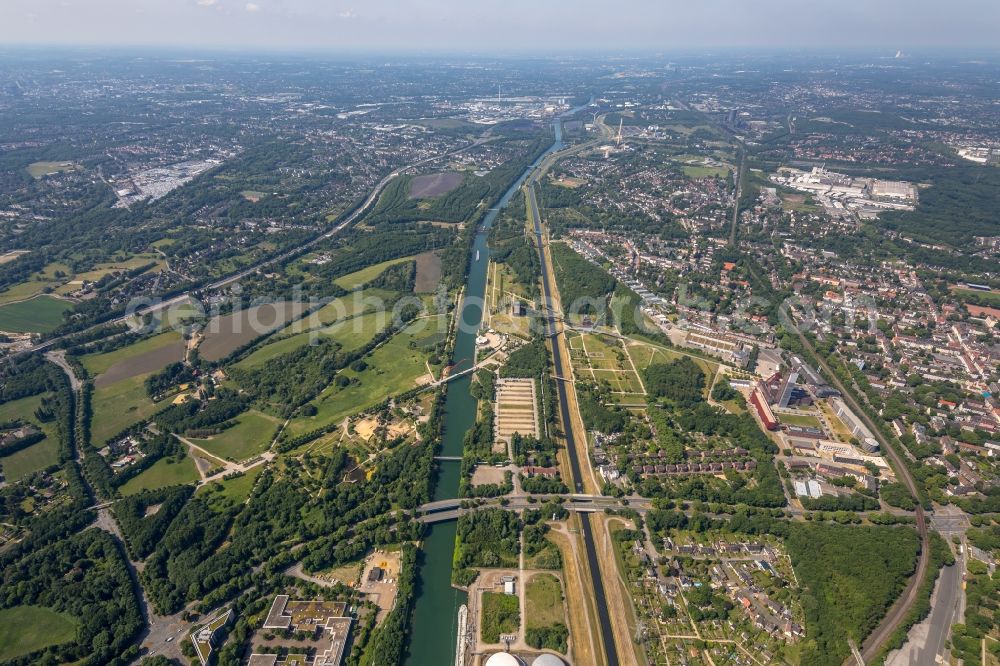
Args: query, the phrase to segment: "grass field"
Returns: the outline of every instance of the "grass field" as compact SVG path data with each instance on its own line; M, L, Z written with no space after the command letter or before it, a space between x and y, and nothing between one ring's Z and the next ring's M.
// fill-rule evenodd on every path
M26 169L30 176L36 180L48 175L53 175L62 172L76 171L80 167L71 161L38 161L27 166Z
M777 415L780 422L785 424L806 427L821 428L822 426L820 419L814 416L806 414L795 414L781 413Z
M169 331L164 333L150 337L110 352L98 354L90 354L80 357L81 362L91 375L96 376L108 371L111 367L124 362L135 362L145 355L156 352L169 345L184 341L181 334L174 331ZM164 367L170 361L162 363Z
M120 489L121 495L132 495L148 489L152 490L169 486L191 483L196 481L200 478L194 463L186 454L180 462L174 462L173 456L160 459L149 468L127 482Z
M695 179L700 179L716 177L726 178L731 170L727 167L696 166L686 165L681 168L683 172L688 178Z
M266 450L282 420L255 410L251 410L237 417L236 425L209 439L192 439L191 441L200 447L221 458L237 461L243 460L259 454Z
M628 350L638 371L641 372L651 364L668 363L685 355L683 353L658 347L654 345L630 339ZM692 360L706 375L705 389L704 393L707 400L713 379L719 368L719 364L691 355Z
M399 258L372 265L353 273L348 274L334 280L334 283L347 290L354 290L366 284L378 276L386 269L391 266L408 261L413 260L414 256Z
M563 596L561 583L553 574L537 574L530 579L525 587L526 601L526 628L541 628L566 623L563 607Z
M63 644L75 639L77 622L72 616L39 606L16 606L11 608L0 610L0 661L5 662L50 646Z
M92 441L97 445L101 445L108 439L133 424L150 417L158 411L166 407L166 403L155 403L146 394L144 381L147 375L140 375L119 381L110 385L95 389L92 399L93 414L92 427Z
M66 301L42 294L29 300L6 304L0 307L0 330L15 333L38 333L53 330L63 322L63 312L72 308L72 304Z
M319 335L333 338L342 345L345 351L351 351L360 348L373 338L375 334L385 328L391 313L370 312L369 313L334 323L319 330ZM260 347L235 367L248 368L257 367L272 359L295 350L309 343L312 336L311 331L305 331Z
M419 378L427 375L426 361L430 354L419 346L427 339L446 331L447 316L441 315L418 320L366 357L368 367L360 373L347 369L341 373L358 381L342 388L331 385L314 401L319 413L313 417L293 419L288 427L290 435L295 435L342 420L347 416L364 410L391 396L414 388ZM411 341L415 348L410 347Z
M198 497L203 497L213 504L220 504L225 503L238 504L244 502L248 497L258 478L265 468L265 464L260 464L240 476L211 483L200 487L196 493Z
M0 422L6 422L18 419L32 423L46 433L46 438L22 450L0 459L0 466L7 481L14 482L24 477L58 462L58 445L57 432L54 423L41 423L34 416L34 412L41 405L42 395L37 395L3 403L0 407Z
M570 349L570 355L575 378L590 380L600 383L605 381L610 387L617 400L625 402L643 402L645 395L640 378L637 373L633 368L625 349L619 339L595 334L570 334L567 339Z
M26 448L0 459L0 467L3 471L4 478L9 482L15 482L33 473L46 468L59 462L58 442L54 436L49 436L44 439Z

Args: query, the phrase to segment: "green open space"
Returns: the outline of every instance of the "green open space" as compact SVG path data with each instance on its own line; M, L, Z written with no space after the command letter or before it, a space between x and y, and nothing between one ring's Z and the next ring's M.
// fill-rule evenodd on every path
M526 601L526 624L527 628L552 626L556 624L565 622L562 587L560 581L553 574L537 574L530 579L525 587Z
M0 661L5 662L51 646L58 645L72 641L76 636L77 621L72 616L39 606L17 606L0 610Z
M379 312L369 312L369 313L344 319L319 329L316 333L325 337L333 337L345 351L352 351L363 346L385 327L391 317L391 313ZM278 339L274 342L262 346L236 365L246 369L258 367L270 360L293 351L309 343L313 336L313 331L309 330Z
M0 468L6 481L12 483L59 462L58 456L59 450L58 433L54 422L43 423L36 418L34 414L41 404L43 395L34 395L0 404L0 423L18 420L33 424L45 433L46 438L26 448L0 459Z
M482 608L481 639L487 643L499 643L501 635L512 634L517 632L519 628L520 618L519 601L517 596L491 592L482 592Z
M93 417L92 422L92 440L96 445L100 445L129 426L149 417L168 405L161 403L154 403L145 390L144 381L147 375L137 375L114 383L110 385L95 389L92 398Z
M194 463L186 454L179 462L172 456L162 458L141 473L131 479L121 486L120 491L122 495L133 495L145 490L153 490L169 486L185 484L195 482L200 478Z
M265 464L259 464L241 475L231 478L223 479L201 486L196 493L197 496L202 497L214 505L219 504L240 504L248 498L258 478L265 468Z
M332 384L313 402L318 410L317 416L294 418L288 425L289 434L296 435L337 422L350 415L364 410L375 405L389 397L414 388L419 378L427 375L427 360L430 354L425 347L445 333L447 325L447 317L441 314L416 320L365 358L368 368L360 372L345 368L341 373L353 381L343 388Z
M412 256L393 259L369 266L358 271L340 277L334 280L334 283L346 290L354 290L370 282L391 266L408 261L414 260Z
M46 295L42 295L23 301L11 303L0 306L0 330L15 333L38 333L50 331L62 324L64 312L72 308L72 303Z
M52 175L63 172L77 171L80 167L76 164L70 161L38 161L28 165L26 169L30 176L36 180L48 175Z
M791 414L783 412L777 415L780 422L785 424L805 427L822 428L821 422L817 417L807 414Z
M59 448L57 439L51 435L46 438L26 448L0 459L0 468L6 481L12 483L17 481L33 473L44 469L59 462Z
M133 360L142 355L159 350L164 347L182 340L181 334L175 331L168 331L106 353L83 355L80 359L85 368L94 376L99 375L118 363Z
M194 444L221 458L238 461L260 454L267 449L281 420L256 410L250 410L236 418L237 424L208 439L191 439Z

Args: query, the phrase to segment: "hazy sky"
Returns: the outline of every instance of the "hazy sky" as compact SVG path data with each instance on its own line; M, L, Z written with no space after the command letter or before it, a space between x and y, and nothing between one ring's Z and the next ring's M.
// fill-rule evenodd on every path
M207 46L294 49L509 51L514 50L570 51L632 48L647 50L735 47L873 47L890 51L953 47L969 50L997 48L1000 4L995 0L235 0L0 0L0 43L34 43Z

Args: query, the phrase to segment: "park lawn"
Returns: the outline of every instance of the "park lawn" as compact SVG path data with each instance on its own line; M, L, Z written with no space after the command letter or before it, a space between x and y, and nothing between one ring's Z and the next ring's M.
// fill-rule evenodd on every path
M267 450L282 420L252 409L236 417L237 424L210 438L204 439L190 439L194 444L223 459L239 461L255 456Z
M388 398L416 387L418 378L427 376L427 361L430 353L421 347L425 341L445 332L447 325L447 315L438 315L417 320L366 357L367 368L360 373L347 368L340 373L349 378L358 380L343 388L331 384L313 402L318 410L317 416L296 418L288 423L289 435L296 435L337 422L352 414L360 412Z
M258 478L263 471L266 465L259 464L241 475L236 477L213 482L198 489L196 495L203 496L209 501L224 499L236 504L244 502L249 496Z
M24 605L0 610L0 661L5 662L50 646L63 644L75 640L78 621L69 614L61 613L45 607Z
M180 333L175 331L167 331L115 350L104 353L84 355L80 357L81 362L91 375L95 377L119 362L129 360L177 342L183 339Z
M822 427L821 421L817 417L806 414L795 414L781 413L777 415L780 422L785 424L798 426L818 428Z
M543 628L565 623L565 619L563 607L563 595L560 581L553 574L537 574L529 580L525 589L526 599L526 628Z
M42 295L27 300L0 306L0 330L15 333L38 333L51 331L63 323L63 313L72 308L72 303L46 295Z
M513 634L518 631L520 624L520 614L518 596L492 592L482 592L482 612L481 637L484 643L500 643L500 635Z
M719 364L694 355L666 349L655 345L630 338L628 350L638 371L641 372L651 364L662 363L669 363L685 355L690 356L695 363L705 374L705 383L704 396L707 400L715 375L719 369Z
M120 487L121 494L125 496L136 494L144 490L153 490L169 486L186 484L194 482L200 478L194 462L186 454L180 462L175 462L173 455L164 457Z
M131 425L148 418L167 406L165 403L155 403L147 395L144 384L145 379L150 374L144 374L122 380L113 384L95 389L92 398L93 417L92 422L92 441L98 446Z
M391 313L369 312L369 313L343 320L320 329L317 334L335 339L345 351L353 351L365 345L380 331L385 328L391 317ZM247 369L259 367L268 361L300 348L309 343L312 336L311 331L304 331L261 347L237 364L236 367Z
M408 261L414 260L414 256L398 258L372 265L358 271L340 277L334 280L335 284L348 291L356 289L366 284L376 278L384 271L391 266Z

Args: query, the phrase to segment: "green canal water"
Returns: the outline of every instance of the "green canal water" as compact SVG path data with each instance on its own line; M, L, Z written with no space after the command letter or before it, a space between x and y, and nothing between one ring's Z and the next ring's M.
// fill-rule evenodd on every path
M453 666L457 637L457 609L468 600L466 593L451 586L451 573L457 525L455 521L432 524L425 538L417 577L415 606L411 622L407 666ZM487 214L474 239L464 300L460 310L461 324L457 333L453 358L456 372L474 364L475 340L481 321L489 254L487 239L489 230L498 213L518 191L524 180L546 155L562 147L561 121L554 122L555 139L554 144L526 170ZM476 402L470 393L471 375L467 375L447 384L441 452L442 456L462 456L464 434L475 424ZM457 497L460 476L460 463L456 461L440 461L434 500L452 499Z

